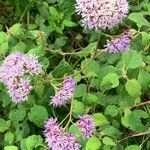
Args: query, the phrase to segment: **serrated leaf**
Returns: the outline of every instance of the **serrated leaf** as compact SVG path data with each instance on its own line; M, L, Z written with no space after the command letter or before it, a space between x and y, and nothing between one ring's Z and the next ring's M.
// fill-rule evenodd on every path
M125 85L125 87L129 95L135 98L138 98L141 94L141 86L137 80L135 79L130 79L132 80L128 80Z
M143 132L147 130L148 130L149 126L150 125L144 125L141 121L141 119L145 119L149 118L149 116L145 111L138 109L140 110L135 110L127 115L121 118L121 121L124 126L136 132Z
M116 146L116 145L113 140L114 139L112 139L108 137L104 137L103 142L105 145Z
M100 113L95 113L93 116L93 118L95 126L101 126L105 125L109 123L104 115Z
M114 105L108 105L105 110L105 115L111 115L109 116L114 117L118 115L118 108Z
M52 74L55 78L59 78L64 76L65 75L69 75L74 73L74 71L72 67L71 67L69 63L64 60L62 60L58 65L58 67L57 65L53 71L52 70Z
M119 84L119 76L115 73L110 73L106 75L103 79L101 83L101 87L103 91L104 90L105 91L110 89L113 88L117 87Z
M0 132L3 132L7 130L10 125L10 121L5 121L4 119L0 118Z
M84 104L82 102L75 100L73 100L72 109L73 112L79 115L82 115L85 111Z
M26 144L27 149L30 150L34 150L32 149L39 147L37 146L41 146L43 144L43 140L40 135L32 135L28 137L25 142Z
M132 13L130 13L128 17L128 18L136 23L139 28L141 28L143 26L148 26L149 28L150 24L144 17L143 14L135 12Z
M36 126L41 127L48 118L48 113L45 107L38 105L33 105L35 106L31 108L31 112L29 114L28 112L28 117L30 121L34 123Z
M78 84L80 85L76 86L75 90L74 97L82 97L86 92L87 88L85 84Z
M96 136L93 136L89 139L88 140L86 143L85 150L99 150L100 146L101 146L101 142L100 141Z
M94 60L88 59L86 59L82 61L81 64L81 69L84 75L88 76L86 77L97 76L98 74L100 69L99 68L99 64Z
M69 128L69 132L74 134L78 137L76 138L81 138L82 137L82 133L78 127L77 128L76 124L72 124Z
M136 52L137 51L132 50L128 50L128 51L124 53L122 59L123 57L123 63L124 63L126 68L129 69L134 69L138 67L142 66L143 63L141 55Z
M4 137L4 139L7 143L12 144L12 143L14 140L14 134L13 133L9 131L9 132L6 133Z
M0 44L4 43L6 40L6 36L7 36L5 32L0 32Z

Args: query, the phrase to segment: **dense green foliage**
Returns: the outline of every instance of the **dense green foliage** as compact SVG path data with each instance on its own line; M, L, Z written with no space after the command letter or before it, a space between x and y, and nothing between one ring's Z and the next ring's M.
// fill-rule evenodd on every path
M43 70L40 75L33 77L32 82L34 87L27 101L21 104L14 104L8 94L5 86L1 82L0 87L0 149L11 150L46 150L47 148L43 132L44 130L44 122L51 116L57 117L60 123L69 113L71 120L67 117L63 123L64 127L67 123L67 130L74 133L80 134L73 124L80 115L92 113L96 127L95 135L87 141L81 141L83 150L150 150L150 57L149 53L150 49L150 4L149 0L129 0L130 12L128 16L121 25L111 30L102 31L100 38L99 31L92 31L81 27L80 18L74 11L75 0L6 0L0 3L1 7L0 14L0 62L2 63L4 59L9 53L18 51L30 54L36 54L43 67ZM74 96L72 103L60 108L54 108L49 104L51 97L55 92L55 88L63 81L63 77L69 75L73 75L77 83ZM111 54L104 51L104 46L110 37L120 35L125 29L129 29L133 35L130 49L122 54Z

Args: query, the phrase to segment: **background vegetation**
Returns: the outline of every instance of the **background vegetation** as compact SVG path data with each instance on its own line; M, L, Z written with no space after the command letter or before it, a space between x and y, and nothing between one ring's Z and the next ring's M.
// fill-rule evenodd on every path
M99 32L81 28L80 17L75 12L75 0L5 0L0 2L0 62L2 63L4 59L9 53L18 51L30 54L36 54L39 58L39 60L43 67L43 72L32 80L34 87L26 103L20 104L13 104L8 94L6 89L1 82L0 87L0 149L11 150L46 150L47 147L43 133L44 129L43 126L45 121L51 116L57 117L60 123L69 113L73 122L81 115L88 113L93 115L96 131L93 137L87 141L82 141L82 149L89 150L140 150L138 149L146 150L150 149L150 65L150 4L149 0L129 0L130 12L125 21L119 26L110 31L103 32L97 46L98 36ZM50 104L50 97L54 95L54 87L58 85L66 75L73 75L77 83L73 103L60 108L53 108ZM131 44L131 48L126 52L122 54L112 54L103 51L106 41L113 37L120 35L126 28L134 35ZM76 128L70 124L67 129L71 132L76 132ZM69 120L68 117L63 123L64 127ZM94 52L98 45L98 50L95 56Z

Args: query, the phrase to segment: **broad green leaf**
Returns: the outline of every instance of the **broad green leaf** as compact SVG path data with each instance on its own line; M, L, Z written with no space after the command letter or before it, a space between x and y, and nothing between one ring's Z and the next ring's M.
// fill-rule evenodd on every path
M127 115L126 115L123 117L121 119L122 124L126 127L136 132L143 132L147 130L148 130L149 126L148 124L146 125L141 122L141 120L149 118L149 116L145 111L138 109L140 110L135 110Z
M109 137L104 137L103 142L105 145L116 146L116 145L113 140L114 139L112 139Z
M141 86L137 80L135 79L130 79L132 80L128 80L125 85L126 90L130 96L135 97L133 98L138 98L141 94Z
M6 146L5 145L4 150L17 150L19 149L15 146Z
M122 59L123 57L123 62L126 68L129 69L134 69L138 67L142 66L142 64L143 64L141 55L137 53L137 51L132 50L128 50L128 51L124 53Z
M2 132L6 131L9 127L11 123L10 121L5 121L4 119L0 118L0 132Z
M4 137L4 139L7 143L12 144L12 143L14 140L14 134L13 133L9 131L9 132L6 133Z
M138 76L138 82L139 82L141 86L143 91L148 91L149 90L150 80L150 73L148 73L148 72L144 70L140 70Z
M101 126L105 125L109 123L104 115L100 113L95 113L93 116L93 118L95 126Z
M63 59L58 65L58 67L57 65L53 71L52 70L52 74L55 78L59 78L64 76L65 75L69 75L74 73L74 69L73 71L72 65L71 67L70 64Z
M75 100L73 100L72 109L73 112L80 115L84 113L85 111L84 104L82 102Z
M17 36L23 34L23 32L22 25L19 23L14 24L10 29L9 29L11 33L13 36Z
M130 145L126 147L125 150L141 150L141 148L137 145Z
M142 32L142 45L145 46L149 45L150 43L150 34L146 32Z
M18 123L16 122L23 121L26 115L26 113L25 109L21 108L23 109L13 109L9 114L9 119L12 120L12 121Z
M93 76L97 76L99 72L99 64L94 60L90 59L86 59L82 61L81 64L81 69L84 75L86 75L88 77Z
M55 7L51 6L49 8L51 16L55 18L56 20L56 16L58 15L58 12Z
M86 92L87 88L85 84L78 84L80 85L76 86L75 90L74 97L82 97Z
M6 36L7 36L5 32L0 32L0 44L4 43L6 40Z
M78 127L77 128L76 124L72 124L69 128L69 132L75 134L77 137L78 138L80 139L82 137L82 133Z
M38 105L33 105L35 106L31 108L31 112L29 114L28 112L28 117L30 121L34 123L36 126L41 127L48 118L48 113L45 107Z
M134 13L130 13L128 17L130 20L135 22L140 29L142 26L146 26L150 27L150 23L146 20L142 14L143 13L132 12Z
M63 19L63 25L67 27L74 27L78 25L74 22L70 20L65 19L64 21Z
M86 93L83 97L83 99L82 99L84 103L93 104L98 103L98 97L94 94L90 93Z
M99 139L95 136L93 136L89 139L88 140L86 143L85 150L99 150L101 145L101 143Z
M110 89L113 88L117 87L119 84L119 76L115 73L110 73L106 75L103 79L100 85L103 91L104 90L105 91Z
M110 115L108 116L114 117L118 115L118 108L114 105L108 105L105 110L105 115Z
M60 47L62 47L66 44L67 40L67 37L59 37L61 38L56 38L55 44Z
M43 140L40 135L32 135L28 137L25 142L26 144L26 146L28 150L32 150L38 147L39 145L40 147L43 143Z

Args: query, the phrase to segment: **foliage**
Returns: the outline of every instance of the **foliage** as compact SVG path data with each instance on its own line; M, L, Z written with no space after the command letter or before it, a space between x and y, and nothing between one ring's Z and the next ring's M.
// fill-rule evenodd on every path
M48 117L57 117L59 122L71 133L76 133L82 146L82 150L137 150L141 149L146 150L150 149L150 104L150 35L150 2L147 0L129 0L130 9L130 13L124 22L120 25L112 30L102 31L99 38L99 31L84 29L81 25L79 16L75 12L75 0L25 0L6 0L0 3L4 7L0 18L0 61L1 65L6 56L11 53L17 51L38 56L39 61L44 68L39 75L32 77L32 84L34 87L27 101L20 104L14 104L11 100L4 85L0 82L0 93L1 97L0 102L0 149L9 150L34 150L32 149L46 150L47 146L44 135L44 124ZM59 108L54 108L50 104L51 97L54 96L56 89L62 83L64 76L73 75L77 84L75 90L73 99L71 103ZM104 46L111 37L119 36L126 28L134 35L129 50L123 53L111 54L105 51ZM81 139L81 133L73 123L83 114L91 114L93 118L96 127L94 135L89 139L85 140Z

